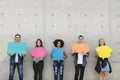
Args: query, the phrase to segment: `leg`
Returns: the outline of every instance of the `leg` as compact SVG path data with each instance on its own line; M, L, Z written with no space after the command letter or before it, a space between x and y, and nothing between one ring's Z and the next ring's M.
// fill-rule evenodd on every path
M10 69L9 80L13 80L14 76L15 69L16 65L15 63L10 63Z
M79 71L80 67L79 65L75 65L75 73L74 80L78 80Z
M58 62L54 62L53 66L54 70L54 80L58 80Z
M104 73L104 80L108 80L108 72L104 72L103 75Z
M38 72L38 66L37 68L38 64L37 63L33 61L33 65L34 75L34 80L37 80Z
M103 80L103 72L101 72L97 75L99 76L99 80Z
M17 66L19 78L19 80L23 80L23 63L18 63Z
M60 72L59 70L60 74L60 80L63 80L63 76L64 70L64 62L60 62L60 70L59 68Z
M39 80L42 80L42 74L44 63L42 60L40 63L39 61Z
M80 71L80 76L79 80L83 80L85 67L86 66L80 65L81 70Z

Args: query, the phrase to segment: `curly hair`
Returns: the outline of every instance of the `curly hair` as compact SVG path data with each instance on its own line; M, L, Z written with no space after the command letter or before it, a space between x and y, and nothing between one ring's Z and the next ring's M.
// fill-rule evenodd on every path
M60 42L61 44L60 48L61 47L65 46L64 45L64 41L61 39L57 39L53 42L55 47L57 47L57 43Z

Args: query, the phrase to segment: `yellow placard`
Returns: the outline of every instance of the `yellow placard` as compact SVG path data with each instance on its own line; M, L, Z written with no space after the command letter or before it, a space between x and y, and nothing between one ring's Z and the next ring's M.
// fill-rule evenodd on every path
M97 52L99 57L104 59L105 58L109 58L111 56L112 50L109 46L100 46L99 48L98 46Z

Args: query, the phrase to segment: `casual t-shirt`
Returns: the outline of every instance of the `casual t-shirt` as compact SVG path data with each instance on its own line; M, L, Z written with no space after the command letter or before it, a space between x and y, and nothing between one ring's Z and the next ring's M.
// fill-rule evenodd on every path
M79 53L78 54L78 59L77 64L83 64L83 55Z

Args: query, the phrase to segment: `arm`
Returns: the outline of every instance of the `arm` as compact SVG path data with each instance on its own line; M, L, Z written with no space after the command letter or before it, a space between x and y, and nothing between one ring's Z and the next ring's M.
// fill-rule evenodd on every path
M96 50L95 55L96 59L98 56L98 52Z
M64 49L64 59L66 59L68 57L66 51Z
M52 58L52 53L50 53L50 58Z
M95 51L95 57L98 57L98 51L97 53L98 46Z
M96 50L96 55L97 57L98 53Z

